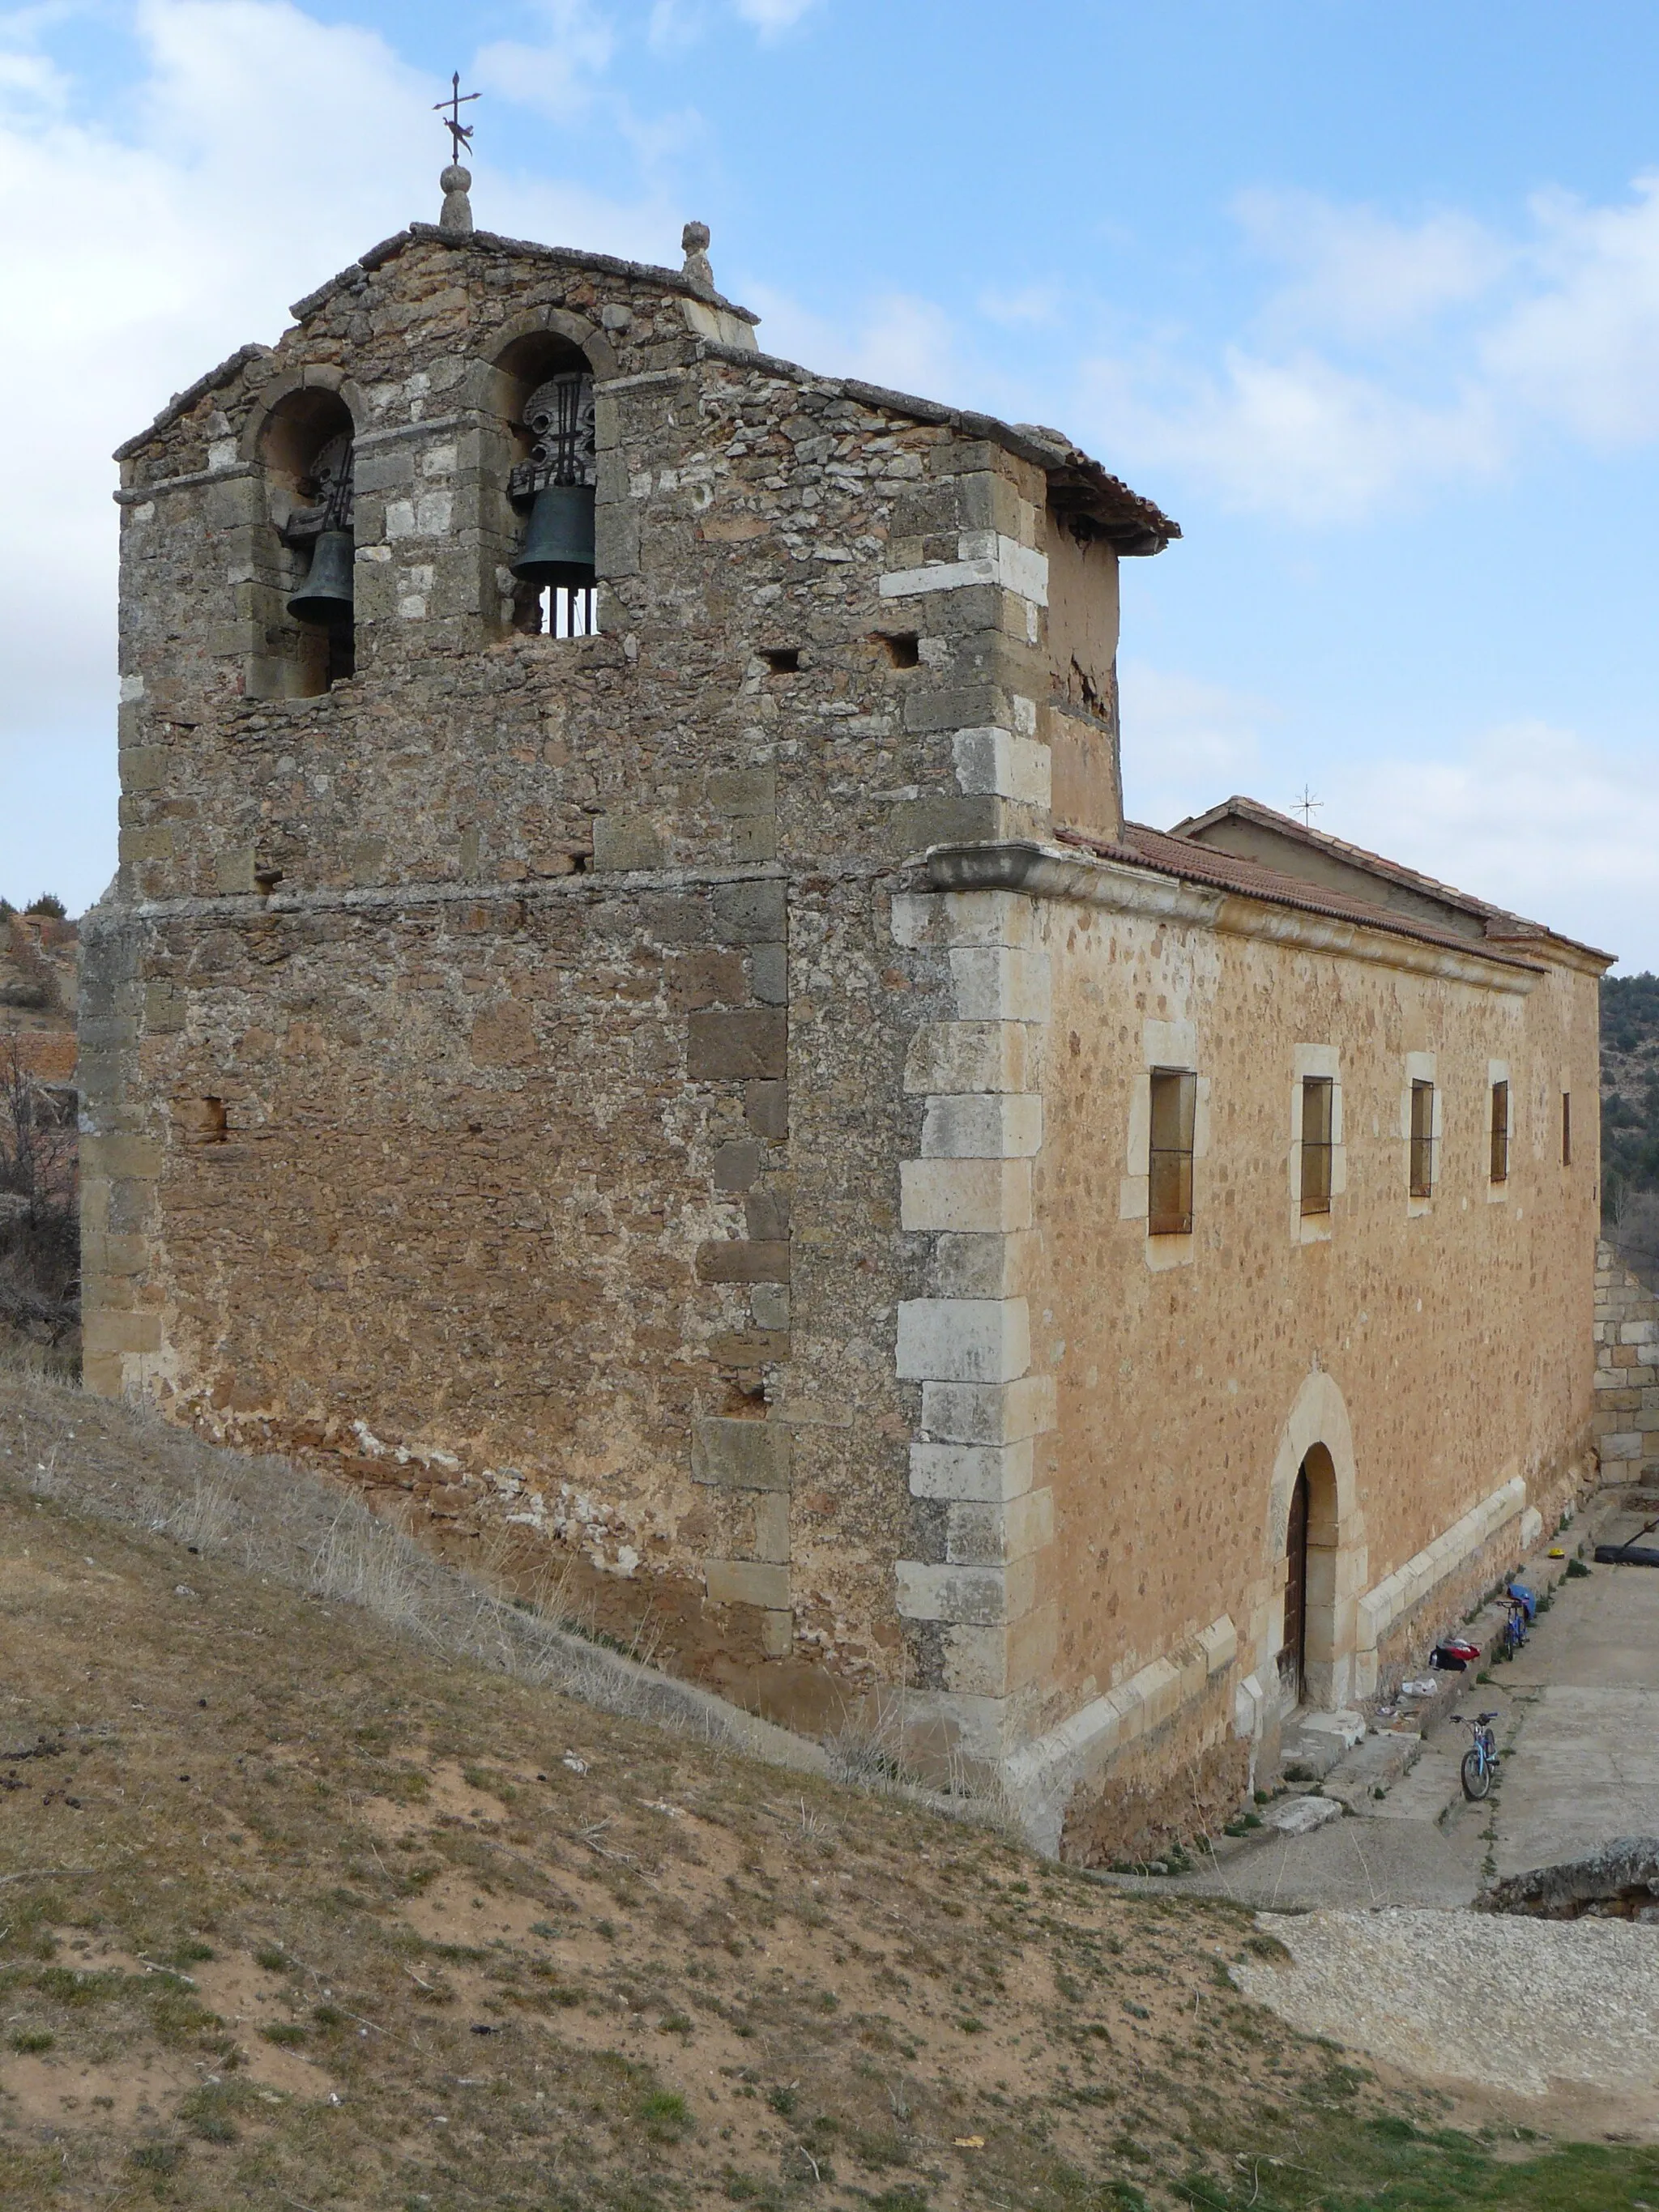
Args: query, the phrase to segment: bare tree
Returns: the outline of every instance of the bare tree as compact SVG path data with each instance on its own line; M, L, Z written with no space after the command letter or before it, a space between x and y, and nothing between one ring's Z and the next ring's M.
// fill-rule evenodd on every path
M57 1348L79 1325L79 1240L76 1194L78 1133L73 1091L42 1084L30 1070L15 1030L0 1035L0 1324Z

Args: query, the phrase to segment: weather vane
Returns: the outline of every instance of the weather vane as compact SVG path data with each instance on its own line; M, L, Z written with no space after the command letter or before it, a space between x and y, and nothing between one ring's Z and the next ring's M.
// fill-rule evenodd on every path
M1312 793L1310 787L1304 782L1304 793L1293 804L1293 810L1302 815L1305 826L1311 827L1311 819L1313 812L1322 808L1323 802Z
M461 95L459 91L459 78L458 71L453 74L451 99L434 104L434 111L441 112L446 110L444 126L451 132L453 143L452 159L459 165L465 149L469 149L474 126L463 125L459 118L459 106L482 97L477 94Z

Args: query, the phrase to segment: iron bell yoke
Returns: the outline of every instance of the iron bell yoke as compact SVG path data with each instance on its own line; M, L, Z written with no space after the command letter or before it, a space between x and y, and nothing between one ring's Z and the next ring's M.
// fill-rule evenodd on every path
M534 495L525 540L510 572L521 581L574 590L589 589L595 582L595 450L592 381L585 371L571 368L550 378L532 393L526 407L525 425L531 441L531 459L514 473L514 496Z

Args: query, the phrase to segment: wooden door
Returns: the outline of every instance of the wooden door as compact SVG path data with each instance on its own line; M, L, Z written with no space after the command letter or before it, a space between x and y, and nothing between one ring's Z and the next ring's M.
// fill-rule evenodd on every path
M1279 1674L1287 1693L1298 1704L1302 1698L1305 1655L1309 1496L1309 1480L1304 1468L1298 1471L1291 1503L1286 1544L1287 1570L1284 1611L1284 1642L1277 1659Z

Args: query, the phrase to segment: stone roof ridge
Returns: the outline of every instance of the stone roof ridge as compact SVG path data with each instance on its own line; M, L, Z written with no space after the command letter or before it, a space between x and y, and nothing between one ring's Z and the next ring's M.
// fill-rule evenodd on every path
M1103 860L1145 868L1208 888L1378 929L1512 967L1535 969L1536 963L1402 912L1276 871L1266 864L1126 820L1119 841L1101 839L1067 828L1054 833L1060 842L1090 851Z
M700 340L700 352L734 366L791 379L927 423L946 426L969 438L984 438L1045 470L1066 507L1085 512L1104 510L1114 527L1133 527L1141 541L1118 548L1133 554L1154 553L1183 535L1179 524L1059 432L1038 426L1012 423L975 410L959 408L860 380L814 370L786 357L728 346L713 338Z
M1555 930L1370 850L1330 835L1243 794L1234 794L1199 815L1183 819L1165 834L1175 840L1198 842L1195 833L1229 816L1256 823L1387 882L1411 890L1483 920L1488 937L1510 940L1548 939L1607 962L1614 957Z
M289 307L295 322L303 322L318 311L338 288L384 264L415 241L424 240L461 251L473 250L576 266L659 286L715 307L751 325L758 324L761 316L678 269L645 264L580 248L547 245L480 230L460 232L442 229L438 224L416 222L378 244Z
M249 342L238 348L234 352L180 392L175 392L147 428L126 440L114 450L112 457L118 463L133 456L153 437L210 392L231 381L249 362L270 356L275 349L258 342Z
M861 403L990 441L1045 471L1055 506L1102 522L1120 554L1154 555L1182 535L1180 525L1076 445L1065 433L1044 425L1010 422L971 409L961 409L855 379L823 374L780 356L728 346L707 337L698 343L704 355L837 391ZM445 230L434 223L414 222L376 244L289 308L295 324L304 324L342 288L354 285L419 240L453 249L518 257L583 268L653 285L714 307L754 327L762 318L685 270L635 262L584 249L550 246L483 231ZM273 348L250 343L171 400L148 427L115 449L118 462L131 457L216 386L228 381L249 361L272 354Z

